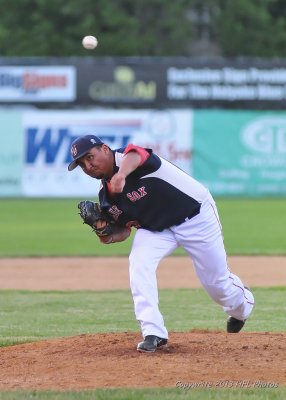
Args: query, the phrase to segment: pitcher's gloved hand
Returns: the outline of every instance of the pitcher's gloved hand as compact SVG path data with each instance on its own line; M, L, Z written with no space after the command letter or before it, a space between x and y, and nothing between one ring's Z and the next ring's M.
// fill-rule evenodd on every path
M99 238L103 244L107 244L119 242L126 240L130 235L132 229L125 226L117 223L108 215L108 213L101 209L99 204L91 201L85 200L87 201L82 201L77 205L80 211L80 215L84 223L92 227L93 230Z
M118 229L122 229L123 227L115 223L115 221L110 217L109 217L107 213L102 210L99 204L91 201L85 200L87 201L82 201L77 205L80 211L80 215L83 221L83 223L87 224L92 227L93 231L98 235L96 236L102 237L109 236L118 231Z

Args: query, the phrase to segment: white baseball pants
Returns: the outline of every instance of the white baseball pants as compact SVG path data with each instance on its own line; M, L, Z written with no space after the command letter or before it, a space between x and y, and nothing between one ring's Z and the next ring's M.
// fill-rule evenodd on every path
M168 338L168 332L165 326L164 321L159 309L159 305L156 272L160 260L171 253L179 246L183 247L192 259L197 276L205 289L214 301L221 305L227 314L243 321L248 318L254 305L254 298L251 292L245 288L240 278L232 273L228 268L221 227L215 203L210 193L207 198L202 204L200 213L191 219L177 226L173 226L161 232L152 232L141 228L136 231L129 259L130 286L133 298L136 318L140 324L143 337L150 335L154 335L164 338Z

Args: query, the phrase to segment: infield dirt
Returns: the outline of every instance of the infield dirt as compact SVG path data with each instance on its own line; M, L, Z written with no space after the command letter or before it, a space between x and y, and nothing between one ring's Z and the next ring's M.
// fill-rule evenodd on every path
M18 390L22 389L41 390L78 390L98 388L125 387L184 387L245 387L254 388L275 387L286 384L286 333L251 333L227 334L222 331L193 330L189 332L180 333L170 332L169 346L152 354L141 354L136 351L136 343L141 340L140 333L111 333L62 338L0 348L0 390ZM39 290L103 290L128 288L127 258L70 258L42 259L0 259L0 288ZM285 284L285 257L230 257L229 262L233 270L250 286L272 286ZM158 271L159 286L162 288L201 287L186 257L170 257L163 262Z

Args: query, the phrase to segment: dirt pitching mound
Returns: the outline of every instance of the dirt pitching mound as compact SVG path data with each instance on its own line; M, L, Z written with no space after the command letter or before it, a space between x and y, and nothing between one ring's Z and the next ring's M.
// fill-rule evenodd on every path
M221 332L194 330L187 333L171 333L168 347L151 354L143 354L136 351L137 342L141 340L140 335L133 333L121 333L84 335L0 348L0 363L1 369L0 390L22 389L45 390L76 390L100 388L137 387L181 387L275 387L286 383L286 333L250 333L228 334Z

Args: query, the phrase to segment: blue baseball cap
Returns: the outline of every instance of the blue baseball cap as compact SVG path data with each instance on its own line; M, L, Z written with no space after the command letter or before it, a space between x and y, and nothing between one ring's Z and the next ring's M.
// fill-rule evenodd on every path
M73 158L73 161L69 164L68 169L70 172L78 166L77 160L86 155L91 148L102 145L104 143L97 136L91 135L86 135L78 138L71 144L71 154Z

